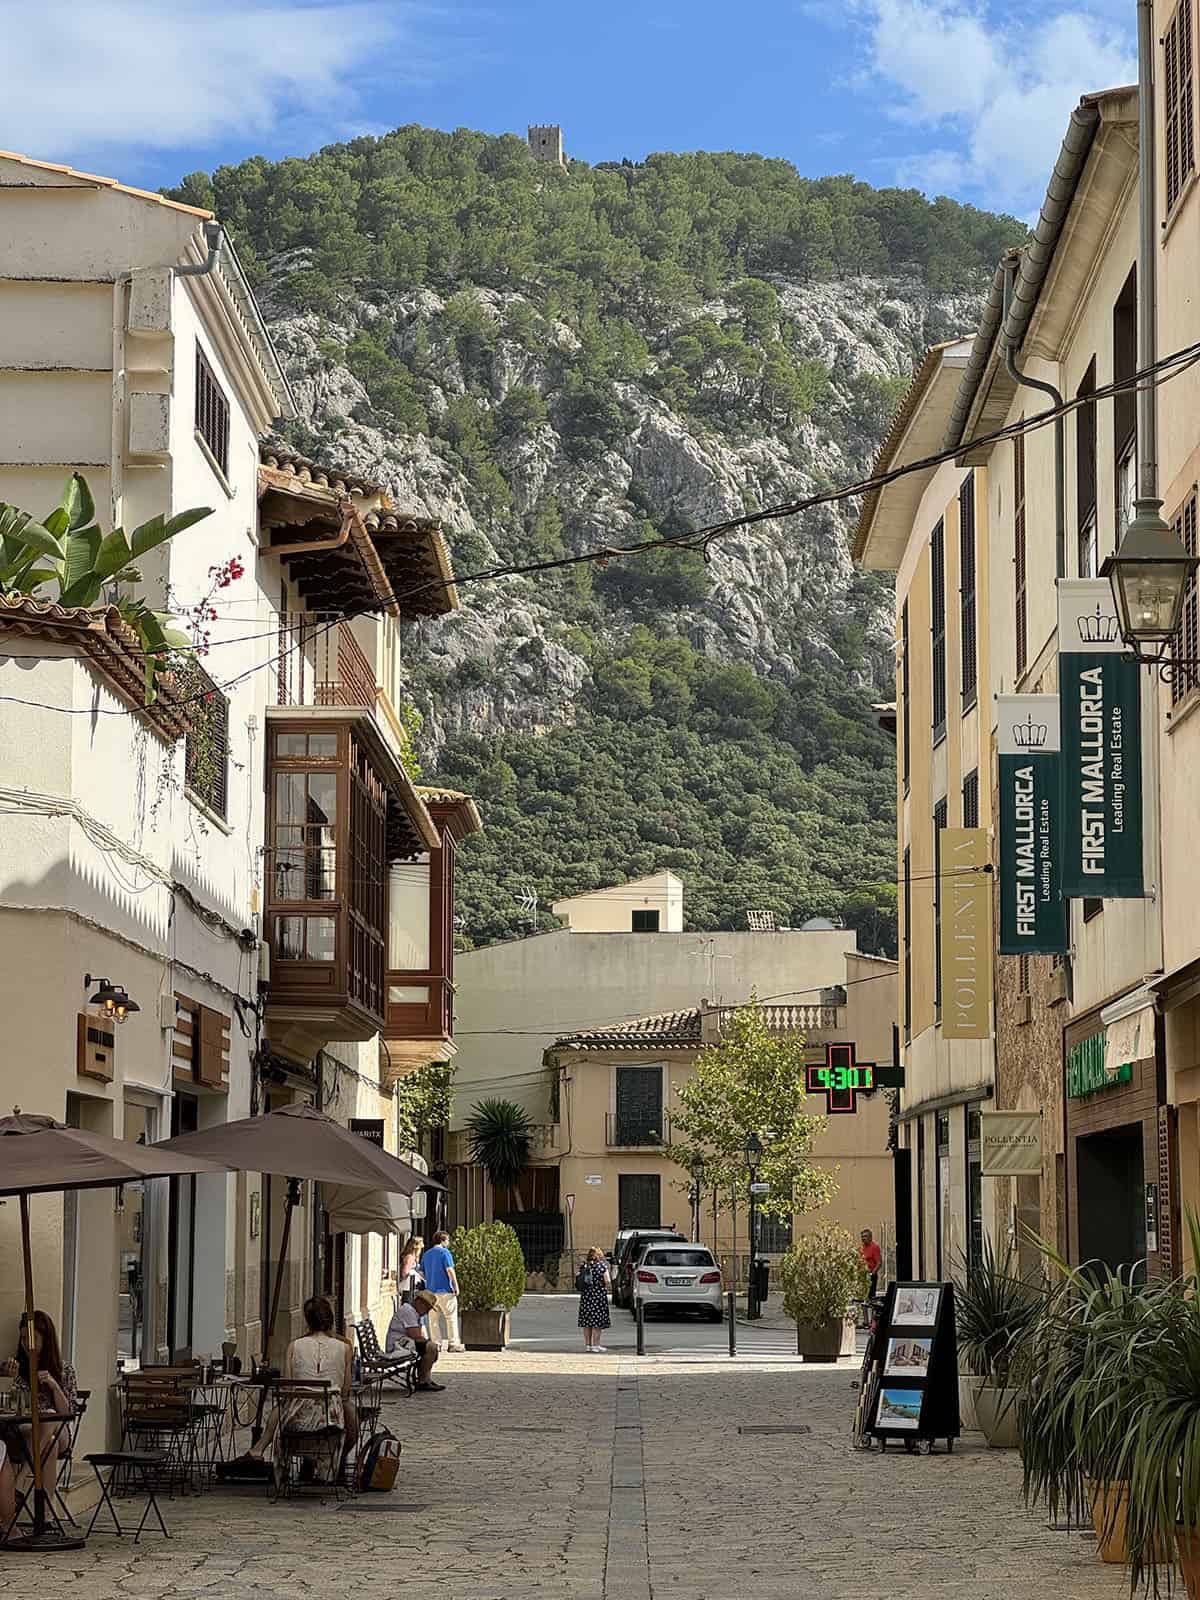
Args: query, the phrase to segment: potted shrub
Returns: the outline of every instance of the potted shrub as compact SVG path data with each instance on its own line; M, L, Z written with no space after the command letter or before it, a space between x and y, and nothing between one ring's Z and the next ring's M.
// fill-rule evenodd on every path
M525 1261L517 1233L505 1223L494 1222L456 1230L450 1242L459 1286L460 1325L464 1344L470 1349L504 1349L508 1343L509 1315L522 1296L526 1279Z
M1036 1325L1044 1300L1040 1288L1020 1279L1014 1269L1014 1253L1010 1245L999 1259L985 1234L980 1251L966 1263L955 1293L956 1322L959 1350L977 1382L973 1399L977 1422L991 1447L1014 1448L1018 1445L1017 1401L1020 1359Z
M797 1239L783 1256L778 1269L783 1288L785 1313L797 1323L797 1352L809 1361L833 1361L843 1354L853 1354L856 1345L852 1307L866 1292L868 1277L856 1239L844 1229L831 1224L824 1224Z

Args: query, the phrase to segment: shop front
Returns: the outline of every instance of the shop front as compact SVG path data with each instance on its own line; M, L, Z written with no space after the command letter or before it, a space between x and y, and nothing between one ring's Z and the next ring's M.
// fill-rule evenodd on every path
M1115 1270L1145 1263L1139 1270L1155 1278L1170 1260L1171 1246L1160 1225L1160 1208L1170 1234L1170 1175L1160 1203L1160 1129L1169 1122L1170 1112L1165 1103L1165 1069L1154 1009L1149 997L1138 991L1078 1017L1064 1031L1064 1106L1069 1258L1074 1265L1100 1262Z

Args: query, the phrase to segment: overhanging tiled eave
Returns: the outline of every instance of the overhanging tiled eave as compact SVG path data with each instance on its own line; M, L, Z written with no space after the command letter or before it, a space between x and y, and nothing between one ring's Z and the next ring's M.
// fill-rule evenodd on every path
M392 584L356 504L341 489L301 479L283 469L264 464L259 467L259 511L260 549L277 557L309 609L348 615L379 611L398 617L401 610L391 596Z

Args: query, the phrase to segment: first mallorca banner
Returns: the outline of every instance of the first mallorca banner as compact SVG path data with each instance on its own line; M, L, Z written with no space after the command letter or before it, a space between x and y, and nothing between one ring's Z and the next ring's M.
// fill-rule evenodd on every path
M1143 896L1142 794L1139 668L1121 641L1111 588L1104 579L1059 580L1059 693L1061 712L1063 791L1063 894L1068 897L1135 898Z
M1055 696L997 696L998 717L1000 954L1062 954L1068 949L1066 907L1062 896L1061 867L1062 844L1059 703Z

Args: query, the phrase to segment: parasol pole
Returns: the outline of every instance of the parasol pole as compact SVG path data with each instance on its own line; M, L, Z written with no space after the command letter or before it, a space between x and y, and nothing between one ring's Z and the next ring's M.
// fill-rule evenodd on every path
M31 1420L34 1490L34 1534L41 1534L45 1529L45 1496L43 1484L40 1413L38 1378L38 1354L34 1321L34 1300L28 1193L19 1195L26 1308L25 1338L31 1399Z
M288 1251L293 1212L300 1199L300 1179L290 1177L287 1181L287 1190L280 1246L268 1320L263 1342L263 1366L268 1365L281 1294L283 1276L288 1256ZM265 1385L261 1388L256 1416L251 1432L252 1442L256 1444L262 1435L267 1389Z

